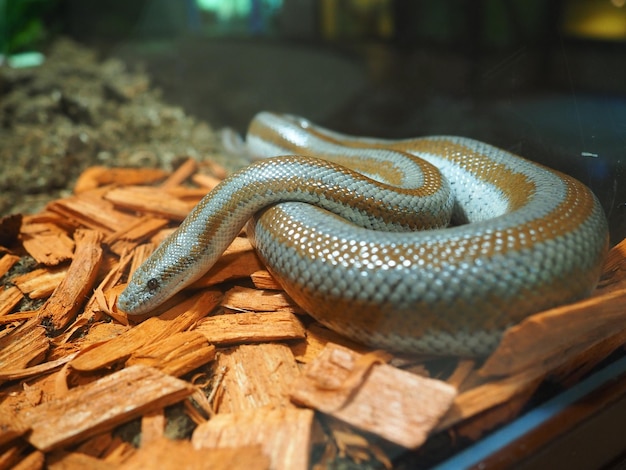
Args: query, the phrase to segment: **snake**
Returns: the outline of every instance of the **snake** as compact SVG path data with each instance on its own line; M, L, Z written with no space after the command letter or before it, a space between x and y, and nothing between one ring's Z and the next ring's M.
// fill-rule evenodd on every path
M397 352L476 357L489 354L497 347L505 330L533 314L589 296L597 283L608 247L608 223L598 199L588 187L574 178L481 141L463 137L441 135L394 140L352 136L333 131L297 116L262 111L252 119L243 145L254 162L223 180L199 202L175 231L133 272L116 305L130 315L149 313L205 274L245 227L261 260L295 303L323 325L345 337L374 348Z

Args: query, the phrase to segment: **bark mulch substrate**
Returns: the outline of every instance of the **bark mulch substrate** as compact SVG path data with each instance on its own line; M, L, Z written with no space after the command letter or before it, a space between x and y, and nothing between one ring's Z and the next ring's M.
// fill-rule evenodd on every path
M47 201L68 193L78 175L86 168L94 165L172 168L182 159L190 157L200 160L208 157L220 159L216 152L217 142L216 135L209 125L185 114L181 108L163 103L159 90L151 88L148 76L136 67L131 71L120 59L99 60L95 53L68 40L60 40L52 45L42 66L24 69L12 69L7 66L0 67L0 215L20 212L31 213L40 209ZM233 168L232 160L220 162Z

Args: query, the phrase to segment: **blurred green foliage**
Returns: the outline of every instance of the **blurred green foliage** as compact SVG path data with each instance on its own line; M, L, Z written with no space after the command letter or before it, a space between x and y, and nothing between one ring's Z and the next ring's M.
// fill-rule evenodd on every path
M0 52L6 55L34 49L46 39L51 30L45 18L57 7L58 0L0 0Z

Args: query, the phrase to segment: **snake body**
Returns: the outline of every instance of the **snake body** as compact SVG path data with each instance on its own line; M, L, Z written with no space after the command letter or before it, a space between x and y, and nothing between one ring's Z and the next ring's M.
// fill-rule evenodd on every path
M587 296L596 284L608 244L608 225L598 200L586 186L572 178L482 142L460 137L438 136L393 141L345 136L292 116L261 113L251 122L246 142L249 151L257 157L293 156L261 159L223 181L196 206L178 229L136 270L117 305L130 314L146 313L203 275L211 267L247 221L260 257L293 300L324 325L347 337L372 346L396 351L475 356L487 354L496 347L504 330L531 314Z

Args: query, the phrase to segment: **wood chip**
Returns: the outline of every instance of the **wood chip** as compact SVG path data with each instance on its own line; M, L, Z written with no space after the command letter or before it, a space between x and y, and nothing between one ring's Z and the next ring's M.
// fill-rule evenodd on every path
M22 231L21 239L24 249L39 263L48 266L55 266L73 258L74 242L67 234L64 230L53 224L25 224Z
M32 299L37 299L49 297L60 284L66 276L68 271L68 266L36 269L30 272L13 278L12 281L22 292Z
M217 344L248 343L301 339L305 337L305 331L297 317L290 312L269 312L267 313L245 313L217 315L205 318L199 322L195 330L201 333L212 343Z
M106 194L106 199L114 204L118 207L143 213L147 213L174 220L182 221L191 210L195 204L186 203L176 199L170 198L163 198L162 189L137 186L129 186L129 187L113 189Z
M534 391L546 374L539 368L534 368L510 377L476 386L458 395L454 401L454 405L440 422L437 429L443 430L472 417L477 416L485 411L507 403L520 395L529 396L528 390ZM480 433L494 425L490 423L489 427L480 426Z
M216 362L216 369L225 371L222 383L216 395L214 407L218 413L231 413L256 409L262 407L291 407L289 395L294 381L300 374L299 369L289 348L282 344L267 343L256 345L242 345L221 351Z
M50 470L69 470L78 469L101 470L114 470L120 467L116 465L79 452L72 452L70 453L62 453L54 454L47 463L47 468Z
M83 454L99 458L101 462L103 461L114 464L120 464L135 453L135 449L131 444L124 441L119 436L113 436L111 433L105 432L92 437L78 445L73 447L72 451ZM60 454L65 452L58 451L53 454ZM149 410L146 414L152 413Z
M0 371L13 371L17 369L22 369L40 362L44 357L50 346L50 342L46 335L45 329L41 327L37 321L34 319L14 329L7 335L0 339Z
M215 346L209 344L206 338L197 331L175 333L171 336L147 344L133 352L126 365L138 364L147 365L160 369L165 373L174 376L181 376L213 360L216 354Z
M197 174L192 177L192 181L196 184L203 187L208 191L214 188L220 183L222 178L220 178L205 174Z
M20 418L32 428L32 432L28 435L28 441L39 450L46 451L83 440L98 433L130 420L148 410L173 404L190 395L195 390L188 383L167 375L153 368L141 366L132 366L104 377L90 384L74 388L64 397L43 403L20 414Z
M192 436L192 443L195 449L212 449L235 448L258 445L263 449L263 453L270 458L270 468L278 470L305 470L309 468L309 458L312 447L313 421L314 415L311 410L288 408L280 408L274 409L263 408L245 413L238 413L218 414L209 421L197 427Z
M113 305L117 298L117 296L109 303L106 293L110 295L115 295L120 288L120 282L128 267L132 258L132 254L125 254L120 257L119 261L111 266L109 271L96 288L87 303L81 315L78 316L75 322L86 321L96 321L99 312L105 313L110 316L119 320L116 309ZM120 321L120 323L126 324L128 323ZM74 323L70 328L75 327Z
M626 238L610 250L604 265L603 272L599 285L598 293L606 293L610 291L626 288Z
M132 260L130 268L130 273L135 272L136 269L151 255L155 248L155 244L150 243L135 246L132 252Z
M160 186L165 189L179 186L189 178L196 172L198 166L196 160L192 158L187 158L183 164L178 167L174 172L169 175L166 179Z
M24 296L21 290L14 286L11 286L0 291L0 317L9 314L20 302Z
M491 407L483 407L483 411L468 417L462 421L459 421L455 427L449 432L454 436L470 439L474 441L478 440L489 431L501 425L512 421L520 415L528 402L533 396L542 382L543 377L538 377L534 380L519 383L515 392L507 400L495 404L493 401ZM448 426L453 415L446 415L436 430L443 429ZM462 408L468 408L469 400L462 399L458 402ZM488 390L483 390L487 392L485 396L486 401L490 400L491 396ZM497 396L497 391L493 390Z
M114 233L121 226L127 226L133 222L133 217L130 215L115 209L111 203L102 198L102 190L96 190L83 194L79 197L73 196L50 203L47 207L49 210L71 220L74 225L78 226L82 226L107 234Z
M45 456L43 452L37 451L32 452L13 467L12 466L13 470L33 470L43 468L45 461Z
M517 325L507 330L497 349L487 360L481 369L481 373L486 376L511 375L542 362L546 362L555 357L565 363L570 353L576 354L571 345L600 341L626 326L626 288L553 309L529 317Z
M282 286L275 279L267 270L264 269L253 272L250 276L252 281L254 285L257 289L272 290L283 290Z
M206 169L207 172L214 177L219 180L223 180L228 176L229 172L224 166L220 164L216 161L210 158L206 158L201 163L201 168ZM199 173L193 176L207 176L206 173Z
M315 322L308 325L306 332L306 339L303 341L296 342L291 345L292 352L298 361L306 364L316 359L324 349L328 343L334 343L345 347L353 351L364 354L373 350L369 347L356 343Z
M0 277L4 276L20 259L20 257L9 253L4 253L0 258Z
M159 441L164 438L166 423L166 417L163 408L154 410L143 415L141 421L141 446L144 447L154 441Z
M102 260L101 233L90 230L79 229L75 232L74 236L76 247L74 258L65 277L61 283L39 311L40 318L46 319L54 330L61 330L71 322L84 302L94 285L100 264Z
M2 448L8 443L23 435L30 430L30 426L22 421L18 416L3 409L3 412L0 416L0 448Z
M361 355L337 345L328 345L316 361L308 365L300 379L293 384L292 399L299 404L312 407L365 431L371 432L399 445L409 448L416 448L422 444L452 404L456 394L456 389L442 381L426 378L383 364L368 361L367 355Z
M136 246L136 244L147 241L152 236L160 230L167 226L169 222L168 219L155 217L140 217L128 225L120 228L105 238L104 242L111 247L111 251L119 255L123 255L124 249L128 249L128 244L123 242L133 241L132 247Z
M53 225L58 229L62 230L67 234L72 233L77 227L76 222L57 213L45 209L44 211L36 214L28 215L24 215L24 223L20 232L20 234L41 232L41 227L46 227Z
M172 309L165 312L158 317L151 318L109 341L87 351L72 361L70 366L75 370L85 372L107 367L117 362L124 361L143 347L160 341L187 329L214 308L221 297L220 293L213 291L207 291L198 294Z
M93 168L82 175L73 196L52 202L39 214L0 220L0 227L9 230L6 246L0 246L0 276L6 281L0 293L0 450L0 468L179 468L183 454L185 468L320 468L337 464L336 459L391 468L388 440L413 449L434 431L476 440L491 428L513 420L527 405L547 376L563 388L574 384L626 344L623 306L626 302L626 239L610 251L600 284L590 299L533 316L505 333L499 350L482 365L472 360L384 354L348 340L322 326L296 307L262 264L243 232L208 273L151 313L130 317L115 306L126 280L218 180L199 174L197 168L211 165L189 160L159 186L135 186L163 179L164 173L149 170ZM194 393L178 409L197 427L192 440L168 441L163 436L173 428L166 405ZM139 450L113 433L111 428L140 417L143 434ZM21 297L49 298L38 311L16 311L30 301ZM18 263L25 250L41 264L23 271L29 263ZM317 426L312 409L297 408L296 402L322 411L324 427ZM312 453L313 441L324 448ZM44 449L36 451L25 439Z
M101 186L113 184L118 185L131 185L153 183L165 178L168 174L164 170L151 168L112 168L100 166L93 166L82 172L77 181L74 187L74 193L79 194L97 188Z
M19 312L14 312L9 315L0 316L0 325L15 323L20 323L26 320L36 317L38 313L37 311L21 311Z
M165 439L160 439L140 448L135 454L124 463L123 470L141 470L148 469L171 470L180 470L182 465L189 470L268 470L275 467L270 467L270 460L262 451L261 446L248 446L228 447L211 449L197 448L187 441L173 441Z
M52 371L64 365L69 362L75 357L77 353L66 355L58 359L45 362L31 367L10 369L4 369L0 370L0 382L21 379L38 375Z
M591 372L594 367L603 361L611 354L626 344L626 327L614 334L595 342L590 343L587 347L581 350L579 354L564 362L559 366L553 369L550 373L551 378L566 387L570 387L574 385Z
M475 360L469 359L461 359L458 363L454 371L448 378L446 382L454 387L458 390L462 390L462 386L470 374L475 371Z
M298 312L302 313L302 309L295 304L292 300L288 298L284 292L266 291L239 286L236 286L226 292L222 304L223 306L234 310L243 311L270 312L279 310L284 311Z
M213 286L228 281L249 277L255 272L261 269L262 265L254 249L246 238L237 237L225 252L207 274L194 283L190 288L196 289Z
M0 462L1 468L12 469L27 457L27 455L32 449L27 443L20 440L17 440L15 444L3 450L0 450Z

